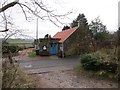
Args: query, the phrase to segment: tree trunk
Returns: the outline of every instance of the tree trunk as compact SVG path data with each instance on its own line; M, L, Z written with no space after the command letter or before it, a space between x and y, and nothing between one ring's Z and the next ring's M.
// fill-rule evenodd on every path
M9 50L8 57L10 64L13 64L12 55L12 54Z

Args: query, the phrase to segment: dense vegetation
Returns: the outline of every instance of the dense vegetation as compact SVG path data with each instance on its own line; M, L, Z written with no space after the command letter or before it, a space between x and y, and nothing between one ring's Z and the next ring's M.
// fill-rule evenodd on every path
M18 51L21 50L28 48L29 48L33 47L32 40L28 40L18 39L8 39L7 41L2 43L2 54L5 55L3 54L8 54L10 52L14 54L16 53L16 55ZM31 43L29 44L24 44L26 43ZM23 44L18 44L18 43L22 43Z
M107 72L116 73L117 71L117 63L118 65L116 58L114 58L110 55L106 53L102 54L104 53L101 54L101 52L94 52L96 53L86 54L82 56L81 57L81 63L83 68L87 70L89 70L98 71L103 70Z
M33 81L31 77L26 74L21 70L19 68L19 64L17 63L11 64L7 62L10 62L6 59L5 63L4 61L3 64L2 68L3 67L2 69L3 73L2 84L2 88L34 88L35 86L35 82Z
M79 14L75 20L73 20L73 21L70 25L71 28L78 26L79 26L79 29L76 35L76 38L73 38L68 41L71 42L69 41L73 42L74 40L74 43L71 43L71 48L68 49L67 55L80 55L81 64L76 67L82 69L83 67L84 71L93 71L93 73L99 72L98 75L103 75L104 77L105 73L107 77L113 77L114 79L118 79L119 77L118 67L119 53L119 44L118 40L119 36L119 32L115 31L117 32L112 33L108 31L106 25L103 24L99 17L98 17L91 21L91 22L89 25L87 19L84 14ZM70 45L70 43L66 43L66 45ZM76 49L76 45L78 45L77 47ZM64 25L64 27L63 30L65 27Z
M2 66L3 64L2 69L3 73L2 88L34 88L35 86L35 85L32 79L29 79L32 77L27 76L24 72L19 69L19 62L13 59L12 57L16 55L18 55L18 51L21 50L26 49L26 47L24 46L17 45L16 43L20 41L21 40L17 40L9 39L8 41L4 42L2 42L2 51L3 57L4 59L2 63L3 63Z
M78 65L77 65L75 69L77 70L77 72L81 74L81 73L86 75L87 73L87 76L93 76L98 78L109 79L117 81L119 80L119 76L118 65L119 64L116 56L110 52L107 51L112 51L114 50L109 50L105 51L107 50L101 50L103 51L98 51L93 53L87 54L85 54L81 55L80 60L81 63Z

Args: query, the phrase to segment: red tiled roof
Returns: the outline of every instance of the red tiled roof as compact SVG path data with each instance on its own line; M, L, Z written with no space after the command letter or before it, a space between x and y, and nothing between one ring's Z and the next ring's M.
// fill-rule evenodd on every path
M53 38L60 38L62 40L58 41L61 43L65 41L73 32L77 30L78 27L73 27L75 28L70 28L70 29L59 32L54 35Z

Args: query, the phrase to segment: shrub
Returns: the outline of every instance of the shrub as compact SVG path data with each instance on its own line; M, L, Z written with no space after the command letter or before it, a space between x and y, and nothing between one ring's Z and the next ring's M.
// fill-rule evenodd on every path
M103 64L103 68L102 66L103 70L106 70L107 72L116 73L117 71L117 66L119 66L115 63L111 62L104 62Z
M15 53L19 51L19 47L17 45L7 44L3 44L2 47L2 52L3 54L8 53L9 53L10 50L11 53Z
M20 46L19 45L18 50L24 50L24 47Z
M87 55L83 55L81 58L81 63L84 69L89 70L97 71L101 69L102 63L96 60L98 59L96 58L91 54L85 54Z
M117 63L113 62L105 61L105 62L98 59L100 58L95 57L94 54L86 54L81 56L81 61L82 67L86 70L98 71L103 70L107 72L114 73L118 72L117 71L117 67L118 67Z

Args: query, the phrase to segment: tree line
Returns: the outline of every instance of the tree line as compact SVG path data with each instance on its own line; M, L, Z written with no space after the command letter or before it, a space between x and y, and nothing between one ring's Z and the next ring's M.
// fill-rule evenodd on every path
M89 38L95 42L95 45L94 45L96 49L99 49L104 47L107 48L111 48L114 46L112 45L117 45L117 38L118 36L117 31L113 33L109 32L107 29L106 24L105 26L99 17L98 17L91 21L91 23L89 24L87 19L83 13L81 14L79 14L76 19L71 22L70 25L65 25L62 30L62 31L67 30L71 28L79 26L82 30L83 27L85 29L82 31L87 32L85 33L87 34L82 36L84 36L88 35L87 33L89 33L90 37Z

